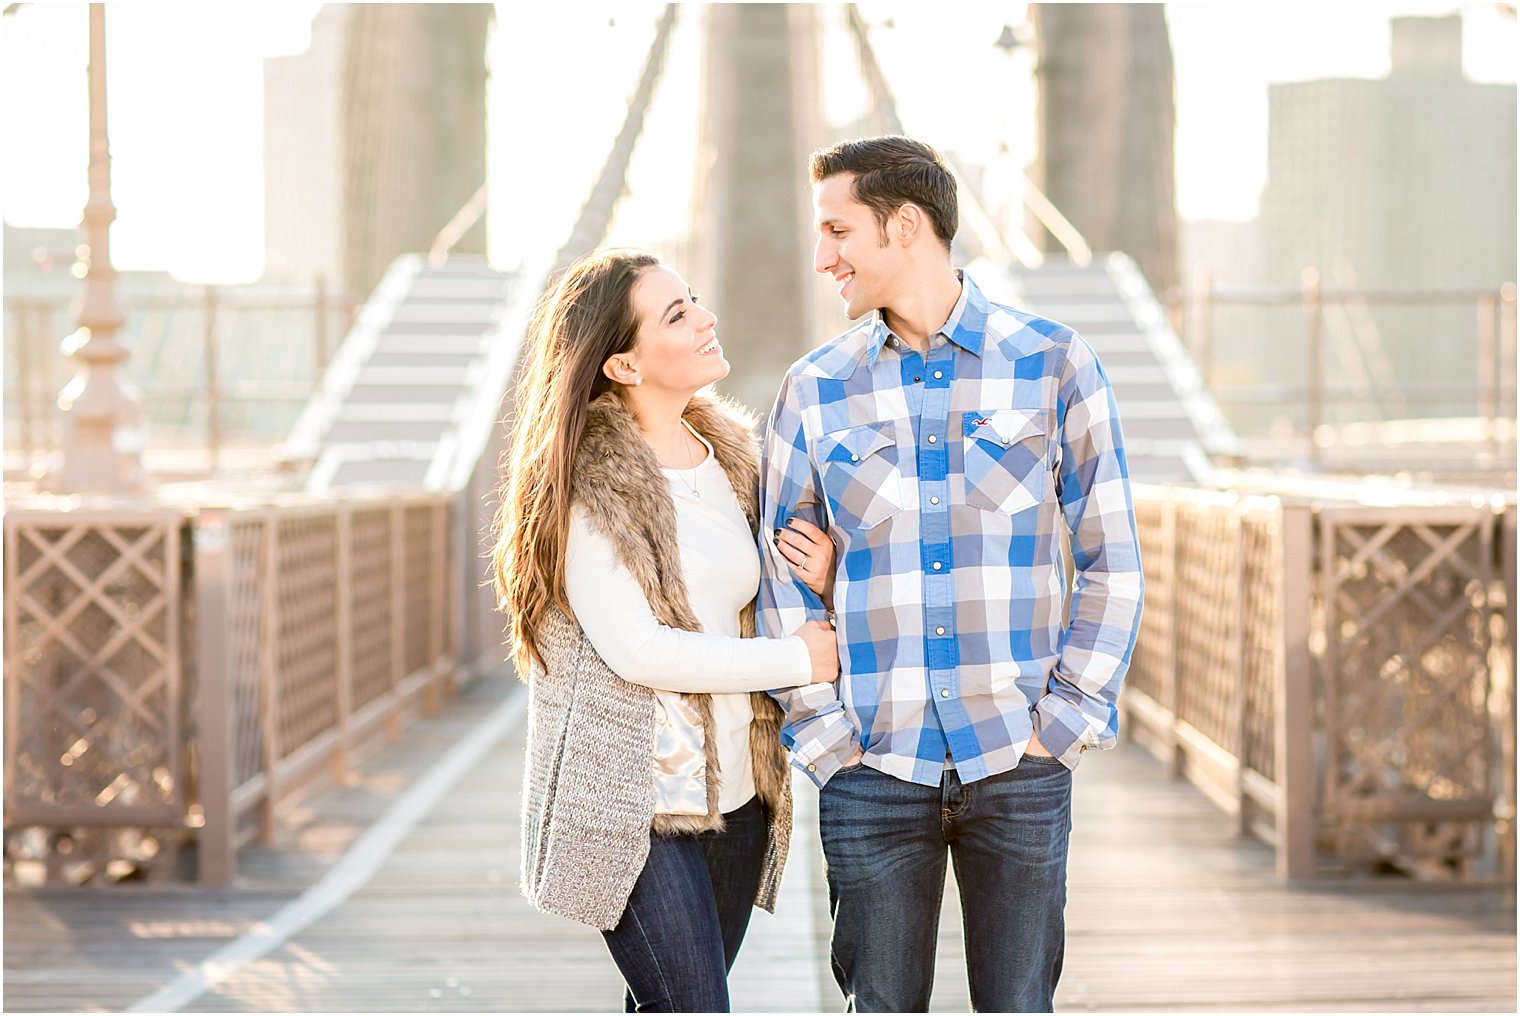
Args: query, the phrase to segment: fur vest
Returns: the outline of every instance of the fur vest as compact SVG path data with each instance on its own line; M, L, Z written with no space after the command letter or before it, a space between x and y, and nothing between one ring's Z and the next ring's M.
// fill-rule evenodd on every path
M723 821L718 809L718 764L710 695L687 695L702 718L706 757L707 815L655 815L654 754L656 698L651 690L622 680L602 661L574 619L551 609L535 632L545 666L529 675L528 738L522 821L522 890L539 910L608 930L618 923L647 857L650 831L669 833L721 830ZM657 620L671 627L700 631L687 596L675 533L676 514L667 479L619 397L609 392L593 402L575 459L571 495L641 587ZM750 695L754 714L749 741L755 787L769 818L768 844L756 905L772 911L790 837L792 814L789 773L779 735L784 713L771 697L759 691ZM690 402L684 418L710 442L754 533L758 526L758 450L750 419L734 406L699 395ZM755 635L753 602L740 615L742 637Z

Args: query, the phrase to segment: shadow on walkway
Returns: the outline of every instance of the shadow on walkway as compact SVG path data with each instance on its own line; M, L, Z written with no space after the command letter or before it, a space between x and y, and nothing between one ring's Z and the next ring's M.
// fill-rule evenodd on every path
M517 816L522 774L521 689L509 680L488 678L367 759L350 785L323 791L283 811L276 843L244 851L234 887L210 892L191 885L5 891L5 1008L10 1011L127 1009L168 985L194 992L183 1008L206 1011L617 1011L621 984L596 932L533 912L517 892ZM1066 959L1056 1005L1063 1010L1216 1010L1515 1011L1515 896L1512 888L1435 886L1394 879L1283 884L1275 876L1270 848L1235 836L1230 821L1187 784L1166 781L1158 763L1136 746L1086 759L1077 775ZM758 913L732 979L735 1011L838 1011L842 1001L827 971L827 917L817 844L815 794L806 783L797 787L799 820L777 916ZM941 923L935 1011L967 1011L958 909L952 884ZM512 713L504 730L435 798L416 803L415 825L397 824L396 801L429 782L500 709ZM330 889L376 828L396 830L394 846L347 895ZM199 965L228 946L263 953L214 975ZM298 930L282 938L276 914L305 913Z

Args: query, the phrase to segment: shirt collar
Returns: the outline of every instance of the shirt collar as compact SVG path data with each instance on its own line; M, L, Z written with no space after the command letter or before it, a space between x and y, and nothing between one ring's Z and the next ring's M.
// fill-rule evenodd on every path
M940 335L974 355L981 356L988 314L988 302L973 280L957 268L956 273L962 284L961 294L945 322L934 334ZM893 334L886 324L883 313L878 309L874 314L866 350L867 365L874 366L884 345Z

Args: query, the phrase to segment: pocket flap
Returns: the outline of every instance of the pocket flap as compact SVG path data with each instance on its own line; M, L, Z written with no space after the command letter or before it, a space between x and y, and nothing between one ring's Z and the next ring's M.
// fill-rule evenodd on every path
M999 409L980 414L969 412L963 415L964 436L1003 446L1007 446L1045 433L1046 410Z
M819 441L819 454L822 461L859 461L880 450L895 445L895 430L891 421L878 421L858 427L826 434Z

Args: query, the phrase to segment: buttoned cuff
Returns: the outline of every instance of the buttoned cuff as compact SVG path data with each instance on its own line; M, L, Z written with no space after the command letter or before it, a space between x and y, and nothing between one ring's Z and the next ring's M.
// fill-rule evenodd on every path
M1066 699L1058 695L1048 693L1039 700L1031 711L1035 734L1046 750L1071 770L1075 770L1084 751L1111 748L1117 742L1114 736L1102 737L1103 730L1088 716Z
M854 729L843 712L838 712L819 722L822 727L818 732L810 731L805 747L791 751L792 764L801 770L820 790L829 779L851 759L859 745Z

